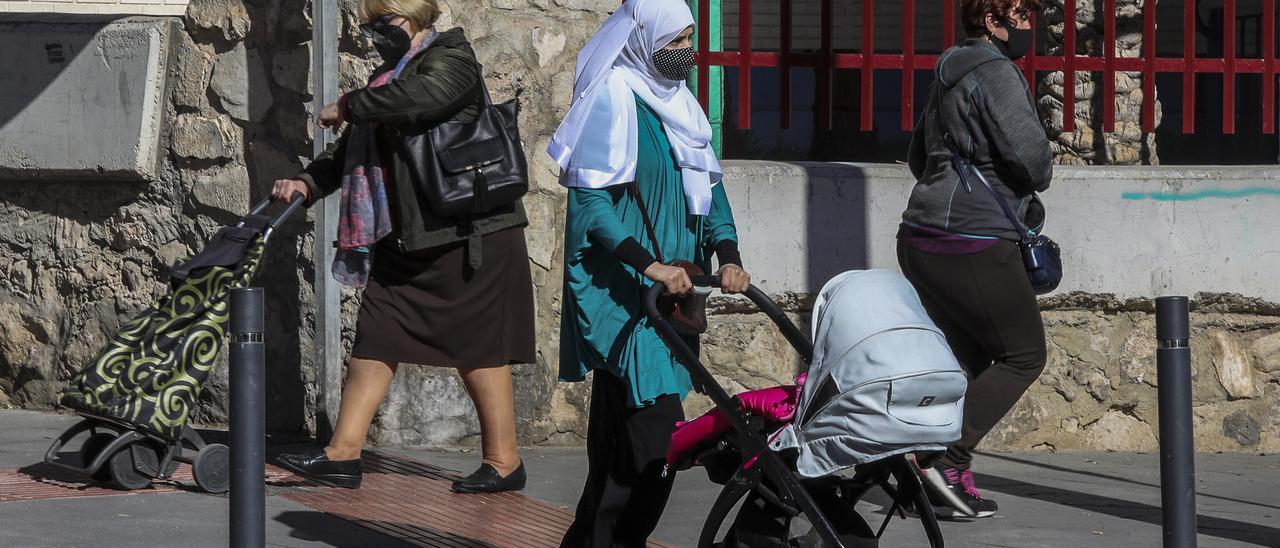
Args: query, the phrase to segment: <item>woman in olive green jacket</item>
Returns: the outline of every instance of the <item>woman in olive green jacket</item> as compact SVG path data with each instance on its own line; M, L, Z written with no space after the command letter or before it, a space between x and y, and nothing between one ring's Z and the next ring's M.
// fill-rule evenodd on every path
M439 11L435 0L362 0L364 28L384 60L368 87L347 94L321 111L319 125L335 129L347 125L338 141L294 178L277 181L272 194L282 199L301 191L310 202L341 189L342 200L334 275L342 283L365 288L335 434L326 447L305 453L280 456L280 465L310 478L345 487L358 487L363 472L359 456L374 414L387 393L399 362L456 367L477 409L481 429L483 463L475 473L454 483L457 492L488 492L523 489L526 475L517 450L510 364L535 361L532 286L523 229L527 222L521 202L499 207L478 218L453 219L436 216L418 194L408 167L393 144L403 128L426 128L448 121L472 121L479 110L481 85L479 64L460 28L438 33L433 27Z

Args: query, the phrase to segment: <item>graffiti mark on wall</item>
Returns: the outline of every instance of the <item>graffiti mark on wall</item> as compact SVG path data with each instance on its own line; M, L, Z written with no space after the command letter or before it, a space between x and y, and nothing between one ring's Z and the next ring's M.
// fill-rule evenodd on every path
M1280 187L1251 187L1240 189L1209 189L1190 192L1124 192L1121 197L1126 200L1150 200L1166 202L1195 201L1207 199L1238 199L1256 196L1271 196L1280 197Z

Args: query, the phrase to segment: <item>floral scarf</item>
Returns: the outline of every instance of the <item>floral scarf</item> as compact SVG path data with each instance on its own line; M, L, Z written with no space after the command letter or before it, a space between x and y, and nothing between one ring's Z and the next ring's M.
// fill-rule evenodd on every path
M342 284L357 288L366 287L371 270L374 253L374 244L393 231L387 192L387 173L379 147L376 128L367 122L351 125L347 139L343 175L341 185L337 249L332 269L333 277ZM422 43L411 48L392 69L373 75L366 89L384 86L398 76L410 60L431 44L438 35L433 29Z

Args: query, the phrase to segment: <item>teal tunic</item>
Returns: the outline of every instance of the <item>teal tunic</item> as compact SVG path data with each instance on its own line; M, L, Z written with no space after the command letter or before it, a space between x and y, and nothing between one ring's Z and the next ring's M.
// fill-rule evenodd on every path
M634 408L648 406L660 395L673 394L683 399L691 387L691 379L659 337L643 312L642 294L652 282L621 261L612 253L626 238L633 238L656 257L638 206L623 184L603 189L569 189L565 239L563 300L559 378L567 382L583 381L590 370L602 370L621 379L628 386L628 406ZM710 257L717 243L727 240L737 241L736 229L723 184L714 186L712 206L707 216L690 215L683 191L682 177L658 115L637 98L638 130L636 180L654 227L664 260L689 260L710 273Z

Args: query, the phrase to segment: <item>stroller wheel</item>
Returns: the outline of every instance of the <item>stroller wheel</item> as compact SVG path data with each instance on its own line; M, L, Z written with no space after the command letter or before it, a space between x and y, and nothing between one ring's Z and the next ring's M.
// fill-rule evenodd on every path
M192 465L194 478L198 486L207 492L218 494L226 492L229 486L229 462L230 458L229 449L226 445L218 444L208 444L199 451Z
M125 490L135 490L144 488L150 485L152 480L138 471L134 456L134 451L155 451L142 444L133 444L122 449L112 456L105 467L109 475L111 484L118 488Z
M80 450L83 466L87 468L106 446L110 444L116 437L114 434L101 432L91 435L83 444ZM110 471L110 463L108 462L93 473L92 478L100 482L107 482L111 480Z

